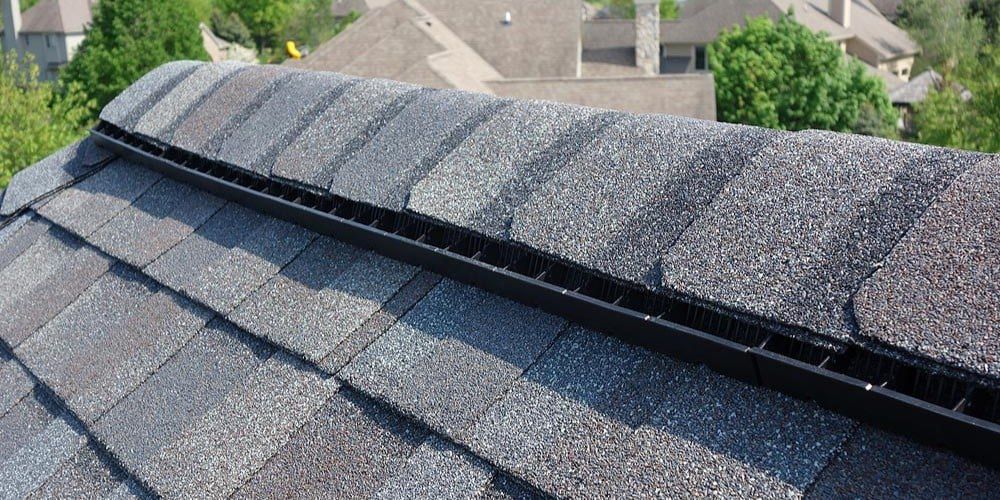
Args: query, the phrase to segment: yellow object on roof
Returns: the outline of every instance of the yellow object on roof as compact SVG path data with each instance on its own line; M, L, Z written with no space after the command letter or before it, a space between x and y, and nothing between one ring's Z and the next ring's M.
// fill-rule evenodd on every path
M298 50L294 41L290 40L286 42L286 51L289 57L296 59L301 59L303 54Z

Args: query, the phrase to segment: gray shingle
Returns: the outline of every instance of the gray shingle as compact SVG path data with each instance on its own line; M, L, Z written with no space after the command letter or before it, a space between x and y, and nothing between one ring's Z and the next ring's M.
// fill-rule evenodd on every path
M71 424L65 415L61 415L52 421L16 454L0 465L0 498L23 498L38 488L56 472L63 463L71 458L84 444L87 438Z
M40 214L71 232L85 238L97 230L140 196L161 178L160 174L134 163L123 160L116 160L89 178L61 192L38 210Z
M86 138L73 144L18 172L13 176L2 198L0 205L0 215L10 215L46 194L63 186L91 170L93 166L111 156L108 152L96 146L90 139Z
M585 497L666 496L784 496L807 487L848 433L851 423L818 407L736 382L699 367L686 366L593 332L572 329L496 404L485 413L471 432L471 449L552 495Z
M346 198L402 212L413 186L453 149L470 135L476 127L510 102L482 95L450 90L425 94L416 99L392 120L363 148L336 173L331 184L331 192Z
M207 155L213 154L223 140L272 94L280 77L288 77L293 72L281 66L266 66L249 68L235 75L211 93L176 126L170 142L173 146L196 154Z
M774 137L779 132L668 116L628 116L613 123L565 167L552 175L514 214L510 237L516 241L598 271L652 288L659 288L658 263L662 254L710 202L723 185L740 172L748 159L766 140Z
M314 238L314 234L298 226L272 218L229 202L197 231L151 264L146 270L149 274L172 288L181 291L225 315L274 275L291 260Z
M514 209L526 200L530 194L561 168L612 118L610 114L587 108L546 102L518 101L505 108L481 126L438 164L412 189L407 209L492 236L506 238Z
M343 90L354 79L334 73L302 72L290 75L276 92L255 112L244 121L221 146L216 159L229 164L267 176L277 153L285 148L299 130L307 126L317 113L336 100Z
M238 386L219 404L189 425L182 435L152 458L148 466L146 479L152 488L165 497L187 497L193 495L213 497L225 497L237 490L281 448L295 431L315 413L337 388L333 379L323 380L317 372L308 369L284 353L276 353Z
M291 140L289 146L278 155L271 171L276 176L297 181L326 190L338 169L363 147L386 121L391 120L417 91L415 86L382 80L364 80L354 85L324 110L298 135Z
M31 390L34 384L30 376L16 360L10 357L2 350L0 350L0 416L2 416L21 401Z
M59 395L84 422L92 423L141 383L190 339L208 321L209 313L166 290L160 290L146 277L118 266L99 280L77 300L16 349L17 354L33 372Z
M235 311L230 319L253 334L267 338L292 350L315 362L319 362L372 315L402 286L416 274L417 268L348 245L326 237L321 237L313 241L294 261L251 296Z
M48 231L49 224L38 221L33 214L27 213L9 221L0 228L0 269L6 268L12 261L18 257Z
M330 373L339 372L345 365L391 327L434 287L440 282L442 276L426 271L421 271L410 281L398 290L394 296L377 312L356 329L327 356L318 366Z
M406 463L407 459L426 437L426 431L414 426L407 420L391 413L370 400L345 389L330 399L316 415L292 436L288 443L235 497L242 498L277 497L366 498L377 492L381 485Z
M763 150L742 173L725 186L713 202L683 234L663 259L664 285L680 293L785 324L798 326L845 341L849 332L846 315L847 299L937 194L978 155L860 136L818 132L787 134Z
M202 65L181 81L168 93L155 103L149 111L138 120L132 131L137 134L165 143L169 142L173 134L174 128L198 102L238 70L247 67L246 63L231 61L224 61L219 63Z
M445 279L387 332L355 358L339 375L356 387L385 400L405 413L411 414L447 436L455 436L471 424L474 418L507 389L550 343L565 324L563 320L471 287Z
M103 499L106 500L131 500L135 499L150 500L155 497L151 496L140 486L133 480L129 479L122 483Z
M103 497L113 491L123 481L123 475L103 462L91 446L84 446L69 460L62 465L40 488L32 492L27 498L31 500L53 499L90 499Z
M52 404L37 389L27 394L12 408L0 417L0 464L14 456L24 446L32 441L35 436L43 431L54 418L50 411Z
M124 465L143 476L147 460L180 435L188 424L199 419L227 396L231 390L250 376L253 372L271 353L267 347L224 323L212 322L150 377L99 420L93 431Z
M902 437L862 425L847 442L843 449L825 470L810 491L809 498L995 498L1000 484L1000 472L941 450L921 445Z
M931 206L889 255L884 264L861 288L854 301L856 316L861 334L942 362L990 376L1000 375L1000 161L994 158L971 169L957 179Z
M42 281L31 287L22 285L11 301L0 307L0 315L5 315L10 319L0 324L0 337L4 338L11 346L17 346L60 312L72 302L110 268L111 262L91 247L82 245L77 240L58 229L52 228L53 236L60 246L57 253L68 249L68 253L53 264L53 268L29 269L27 273L36 273L43 276Z
M380 499L447 498L472 498L489 483L493 475L493 469L486 463L451 443L435 436L431 436L420 446L396 475L384 485L375 497Z
M225 204L223 200L205 192L164 177L133 203L93 234L89 241L109 254L137 267L144 267L188 236L219 210Z
M130 130L138 119L143 115L178 83L203 64L195 61L175 61L163 65L146 74L127 88L113 100L103 108L100 114L100 119L113 124L125 130Z
M523 485L516 482L509 476L498 473L487 487L482 490L475 498L482 500L540 500L546 498L542 495L529 489Z

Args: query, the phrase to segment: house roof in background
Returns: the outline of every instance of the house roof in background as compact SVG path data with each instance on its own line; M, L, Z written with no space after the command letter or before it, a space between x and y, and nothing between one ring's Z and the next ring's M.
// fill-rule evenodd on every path
M82 34L92 19L92 7L95 0L41 0L22 14L21 33L49 33Z
M1000 473L949 453L878 431L806 402L743 383L582 328L564 319L237 205L95 148L87 140L15 176L0 212L0 311L11 320L0 325L0 464L0 494L17 497L74 491L86 496L190 495L447 497L687 495L801 496L810 492L933 491L942 496L981 495L1000 482ZM999 176L996 158L819 132L796 134L662 116L627 115L552 103L507 100L455 91L426 91L407 85L262 67L220 72L190 63L171 63L144 77L101 112L103 118L133 134L159 102L192 103L161 127L143 129L146 140L180 145L174 138L204 136L195 152L270 177L285 176L346 197L518 241L653 288L679 283L696 295L715 289L719 301L745 295L748 310L781 303L772 313L815 320L826 303L794 304L802 290L865 284L864 318L909 318L907 307L875 300L923 275L933 284L957 265L973 265L972 275L989 281L995 255L963 240L949 246L951 226L969 228L969 238L992 238L1000 228L961 215L996 209L997 193L975 187ZM934 321L929 327L898 332L915 345L951 345L947 358L964 364L969 358ZM729 273L777 277L778 285L720 287L715 266L727 259L745 266ZM994 295L975 308L954 300L933 309L935 321L997 311ZM761 214L742 229L727 200L743 198ZM868 268L850 266L889 251L889 265L867 279ZM815 244L794 245L751 263L742 260L779 247L788 237ZM277 160L288 154L309 162L287 171ZM739 243L714 241L719 228L741 236ZM64 172L70 180L55 182L35 170ZM324 96L311 102L287 98L307 91ZM670 257L671 240L691 259ZM837 241L863 243L860 255ZM285 115L262 111L291 106ZM940 257L922 259L928 246ZM964 296L968 288L941 290Z

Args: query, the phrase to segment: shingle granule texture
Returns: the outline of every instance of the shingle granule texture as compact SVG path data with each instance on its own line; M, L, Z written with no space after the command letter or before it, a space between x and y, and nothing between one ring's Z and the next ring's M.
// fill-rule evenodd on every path
M183 118L175 128L170 142L173 146L192 153L203 155L214 154L220 143L271 95L277 88L276 83L282 78L287 78L294 73L282 66L252 67L238 73L217 88Z
M821 132L789 134L765 147L740 175L727 184L700 218L695 220L663 258L663 284L674 291L736 311L751 314L779 323L799 327L840 340L846 340L851 332L846 310L849 298L931 202L958 175L981 155L858 136Z
M141 269L183 240L203 224L224 205L225 201L203 191L167 178L162 178L139 198L98 230L89 238L90 242L105 252Z
M992 377L1000 376L1000 214L1000 160L993 158L971 169L957 179L922 216L913 228L888 256L884 265L864 284L854 300L855 312L861 335L955 366Z
M34 384L30 376L17 361L12 358L6 353L0 350L0 417L16 405L31 391Z
M208 321L209 313L166 290L161 290L147 278L118 265L114 270L106 274L74 302L21 345L15 351L33 373L50 386L85 423L92 423L144 381L189 340Z
M557 496L608 497L659 495L686 497L723 496L764 496L801 494L850 431L850 421L814 406L727 379L704 369L682 364L593 332L571 329L504 397L484 414L471 431L471 448L481 456L514 473L544 491Z
M189 423L198 419L226 397L231 390L250 376L272 352L258 341L218 322L213 322L206 327L140 386L100 419L94 431L123 464L140 475L144 475L146 460L179 436Z
M494 477L490 484L477 494L474 498L481 500L542 500L548 498L535 491L532 491L505 474L497 473Z
M161 496L175 498L196 496L225 497L233 493L282 448L296 430L308 421L337 388L333 379L323 380L321 376L285 354L278 352L227 395L225 399L189 426L178 438L159 452L149 463L146 481Z
M160 174L134 163L122 160L116 160L89 178L61 192L38 210L40 214L73 233L86 238L128 206L161 178Z
M374 497L387 500L393 499L404 500L416 498L471 498L488 484L493 475L493 469L486 463L451 443L435 436L431 436L418 448L401 469Z
M231 316L231 320L253 334L267 338L318 363L372 315L402 286L416 274L417 268L357 248L326 237L319 237L283 270L250 296Z
M206 64L199 67L177 85L138 120L131 132L164 143L169 143L177 122L185 117L189 110L196 105L208 93L238 70L247 67L245 63L230 61L226 61L216 64Z
M204 64L193 61L177 61L162 65L142 77L123 91L108 104L104 107L100 114L101 120L115 125L124 130L131 130L137 121L181 81Z
M326 192L337 171L359 150L420 91L411 85L381 80L363 80L352 86L318 115L300 134L292 138L287 148L278 154L272 169L272 175L309 185Z
M301 72L291 75L285 79L279 89L257 110L240 125L223 143L215 158L225 163L268 176L276 154L283 150L297 133L307 126L313 117L337 98L343 90L343 86L352 82L351 78L334 73Z
M407 208L415 212L494 237L506 239L514 210L570 160L580 150L612 119L610 114L587 108L547 102L519 101L508 106L478 128L435 167L412 190Z
M369 498L390 478L405 466L408 458L426 437L426 431L352 391L343 390L332 398L304 425L292 436L287 445L264 466L235 497L241 498L278 497L346 498Z
M659 263L661 255L712 200L725 183L740 173L752 153L779 133L767 130L667 116L627 116L607 127L587 148L534 193L514 214L511 238L528 246L618 278L654 288L660 288Z
M0 465L0 498L23 498L38 488L56 472L62 464L74 456L77 451L85 444L86 439L81 430L72 425L67 415L63 414L53 420L14 455Z
M267 281L298 254L315 235L298 226L269 217L236 204L228 203L199 229L147 267L148 274L170 287L185 293L220 313L226 314Z
M339 375L354 386L387 402L406 413L413 415L434 429L448 436L455 436L464 430L498 397L503 394L552 341L565 324L563 320L477 289L448 280L444 280L397 323L354 359Z
M110 156L109 153L93 144L93 142L88 138L77 142L16 173L12 178L5 192L0 198L0 215L9 216L46 194L51 192L90 171L94 166Z
M474 129L509 101L495 99L487 96L451 90L445 90L426 94L415 100L386 125L372 140L337 172L331 184L331 193L350 199L397 211L404 210L412 187L461 142L472 133Z
M26 497L30 500L78 498L102 498L113 491L121 483L124 478L120 471L115 471L102 461L92 446L84 446L71 458L66 462L39 488Z
M0 269L4 268L31 246L44 234L48 231L49 226L44 223L39 223L34 215L30 213L25 213L15 218L7 220L6 224L0 227Z
M50 411L54 406L37 389L26 395L12 408L0 417L0 463L4 462L13 456L24 446L45 429L54 418Z
M995 498L1000 484L1000 472L944 451L918 444L908 439L863 425L847 442L839 453L818 479L810 491L809 498Z

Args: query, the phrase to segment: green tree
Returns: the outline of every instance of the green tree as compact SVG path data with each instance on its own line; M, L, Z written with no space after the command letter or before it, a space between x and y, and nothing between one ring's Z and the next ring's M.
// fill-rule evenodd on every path
M249 29L258 49L262 50L279 46L282 42L281 38L288 23L295 14L296 10L292 0L216 0L217 7L225 13L236 13Z
M915 107L914 119L917 130L917 138L920 142L963 149L991 152L1000 152L1000 49L994 46L987 46L979 58L967 62L960 67L954 82L943 86ZM970 92L963 97L963 89Z
M922 47L922 52L916 72L920 72L927 67L935 68L946 81L950 81L951 75L962 62L971 60L976 58L986 39L985 25L983 19L968 15L968 0L905 0L900 7L900 23Z
M93 104L87 100L78 86L72 86L61 93L57 91L54 83L38 81L39 70L29 55L20 62L14 51L0 55L0 112L0 188L6 186L13 174L23 168L36 162L85 134L87 121Z
M783 15L776 24L768 17L748 19L745 28L737 27L723 33L709 46L709 64L716 81L717 108L720 120L789 130L816 129L868 132L889 130L897 119L881 80L868 74L860 62L846 59L839 47L795 21L790 15Z
M609 8L616 17L626 18L630 19L635 17L635 0L597 0L589 2L600 8ZM678 18L680 14L680 10L676 0L660 0L659 8L661 18L669 20Z
M220 37L226 40L245 46L250 47L254 45L254 41L248 28L237 14L233 12L226 14L219 10L215 10L211 16L211 24L213 32Z
M166 62L182 59L207 60L198 28L198 20L188 3L174 0L101 0L96 6L92 23L77 53L60 75L65 84L80 84L101 108L141 76Z
M988 36L989 42L995 44L1000 42L1000 0L971 0L969 7L970 13L983 20Z

